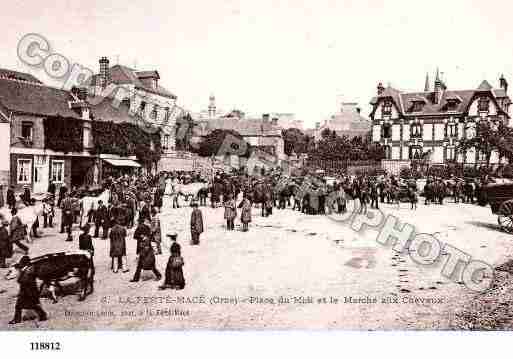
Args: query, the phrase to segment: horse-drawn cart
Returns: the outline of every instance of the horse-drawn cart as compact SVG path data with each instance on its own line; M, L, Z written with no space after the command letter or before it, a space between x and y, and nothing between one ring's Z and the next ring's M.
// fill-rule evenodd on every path
M493 183L485 186L484 189L491 207L492 213L498 215L498 223L503 230L509 233L513 233L513 183Z

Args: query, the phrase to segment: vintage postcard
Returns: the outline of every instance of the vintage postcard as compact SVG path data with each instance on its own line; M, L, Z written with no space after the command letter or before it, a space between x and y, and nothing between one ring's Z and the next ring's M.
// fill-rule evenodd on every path
M396 330L445 331L510 330L513 325L513 127L509 82L513 80L510 5L499 1L250 1L242 0L190 1L20 1L4 6L0 19L5 30L0 55L0 331L193 330ZM36 342L32 350L59 350L56 342Z

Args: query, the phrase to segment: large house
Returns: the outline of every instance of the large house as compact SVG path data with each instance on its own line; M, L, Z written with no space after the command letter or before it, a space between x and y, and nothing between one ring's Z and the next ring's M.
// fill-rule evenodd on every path
M485 79L476 89L460 90L448 90L446 84L441 80L437 69L433 90L431 90L427 75L424 91L414 92L403 92L389 86L386 88L380 83L377 88L377 96L371 100L372 110L370 117L372 121L372 140L385 146L387 160L403 160L430 159L431 163L444 163L450 160L470 164L478 163L485 160L485 155L474 150L469 150L465 152L458 151L459 140L476 136L476 124L480 121L501 121L510 126L509 108L511 101L507 93L508 84L504 76L499 77L499 88L494 88ZM499 158L497 153L492 153L490 163L498 163Z
M73 178L85 178L92 175L85 166L76 166L91 160L90 150L92 146L90 115L85 92L71 92L47 86L31 75L14 71L0 69L0 116L1 138L0 142L1 184L14 186L17 191L28 185L34 192L46 192L51 180L58 186L65 184L70 187ZM72 148L68 152L62 149L62 138L68 141Z
M93 76L89 84L90 88L89 95L96 98L100 97L115 98L110 104L116 107L122 104L127 107L131 115L140 117L149 123L159 126L162 132L161 140L164 151L164 157L175 150L176 136L176 119L183 114L183 110L176 105L177 96L159 84L160 76L157 70L141 71L119 64L110 67L108 58L102 57L99 61L99 73ZM106 108L104 112L109 112Z

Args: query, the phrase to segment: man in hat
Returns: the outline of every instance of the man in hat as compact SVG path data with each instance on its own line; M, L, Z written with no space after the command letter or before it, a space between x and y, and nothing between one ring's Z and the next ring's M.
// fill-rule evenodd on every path
M13 244L15 244L27 254L29 249L29 248L20 242L27 236L27 231L26 227L22 222L17 213L17 209L13 208L11 211L12 218L11 219L9 231L10 235L10 239Z
M7 227L9 226L9 222L7 220L3 219L1 223L0 232L0 268L6 268L6 259L12 257L13 251L13 246L10 240L8 231Z
M127 266L126 255L126 240L127 232L125 228L120 225L121 218L118 218L115 223L110 232L110 256L112 259L112 264L111 268L116 274L121 266L123 272L128 272L129 270Z
M163 277L156 267L155 253L152 246L150 237L144 236L142 242L139 254L137 266L133 279L129 282L138 282L140 278L141 270L150 270L154 272L156 279L154 280L159 281Z
M79 249L89 251L93 256L94 254L94 248L92 238L90 234L89 235L90 230L90 226L87 222L82 228L82 232L79 236Z
M34 268L30 264L30 258L27 256L23 256L18 263L14 266L18 271L18 282L20 287L15 307L14 317L8 324L13 324L20 323L22 319L22 309L30 309L36 311L40 321L47 321L47 313L42 308L40 303L39 292L36 281L36 276Z
M203 218L201 210L198 208L198 204L195 200L190 204L193 208L193 210L191 214L191 244L194 245L199 245L200 241L200 234L203 233Z
M11 185L7 191L6 197L6 201L9 208L11 209L15 207L16 201L14 190L14 186Z
M60 233L67 232L67 237L66 241L72 241L71 233L73 222L73 201L69 194L65 192L64 199L61 203L61 207L62 211L61 216L61 228Z

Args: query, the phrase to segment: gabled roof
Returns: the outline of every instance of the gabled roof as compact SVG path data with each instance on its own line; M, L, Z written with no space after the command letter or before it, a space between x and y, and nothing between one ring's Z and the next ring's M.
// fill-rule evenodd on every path
M157 71L138 71L123 65L113 65L109 70L111 82L119 85L128 84L133 85L137 88L162 96L174 99L176 99L176 95L175 95L163 87L158 84L156 89L147 85L140 80L143 78L154 77L155 74L159 78L160 78ZM100 83L99 78L99 74L95 74L91 79L91 85L94 86Z
M69 118L81 119L80 113L69 108L69 102L75 100L70 92L47 86L38 83L0 78L0 103L10 111L17 113L46 116L59 116Z
M16 80L18 80L42 84L42 82L32 75L28 73L25 73L11 70L7 69L1 69L0 67L0 78L6 78Z
M136 76L141 79L144 78L155 78L160 79L160 77L157 71L155 70L151 71L138 71L136 72Z
M487 80L483 80L477 89L471 90L448 90L442 91L442 95L438 103L435 102L435 91L423 92L402 92L390 87L386 89L379 95L371 99L371 104L376 105L379 100L383 98L392 98L399 112L403 115L439 115L448 112L457 114L460 113L465 113L474 97L481 93L486 92L490 94L494 101L499 98L509 100L507 93L502 89L493 89ZM413 112L413 103L419 101L419 97L426 101L421 111ZM450 100L456 100L458 101L455 107L449 109L447 105ZM371 115L375 112L374 108Z
M271 121L265 121L262 119L245 119L221 118L213 119L201 121L199 128L203 130L203 136L216 129L234 130L244 137L255 137L264 136L281 137L281 129L277 126L272 125Z
M480 85L479 84L478 90L484 91L488 91L492 90L492 87L487 80L483 80Z

